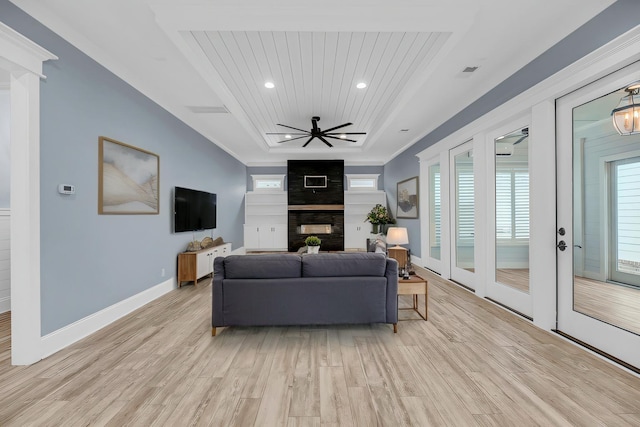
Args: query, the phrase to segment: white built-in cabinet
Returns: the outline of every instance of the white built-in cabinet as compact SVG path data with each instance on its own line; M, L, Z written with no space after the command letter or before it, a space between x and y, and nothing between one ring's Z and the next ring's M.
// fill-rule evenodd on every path
M344 196L344 244L345 250L366 250L366 242L368 238L373 238L376 236L372 232L372 224L365 222L367 215L376 204L387 206L385 191L345 191Z
M244 246L246 250L279 250L286 251L288 248L288 236L287 225L288 221L287 198L287 193L284 191L267 191L263 192L247 192L245 195L245 214L244 237Z

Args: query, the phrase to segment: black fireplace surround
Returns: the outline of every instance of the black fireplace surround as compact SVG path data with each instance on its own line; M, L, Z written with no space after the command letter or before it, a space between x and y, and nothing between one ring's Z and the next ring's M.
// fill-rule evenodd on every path
M320 250L333 251L339 251L344 250L344 160L289 160L287 177L288 189L288 250L294 252L305 245L304 240L308 235L317 235L322 241ZM304 227L310 225L324 225L313 232L305 232Z

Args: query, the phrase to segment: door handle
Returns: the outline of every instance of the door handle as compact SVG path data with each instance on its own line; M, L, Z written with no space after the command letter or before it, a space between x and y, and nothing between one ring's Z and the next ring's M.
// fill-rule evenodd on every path
M565 251L565 250L567 247L566 241L562 240L557 244L557 248L561 251Z

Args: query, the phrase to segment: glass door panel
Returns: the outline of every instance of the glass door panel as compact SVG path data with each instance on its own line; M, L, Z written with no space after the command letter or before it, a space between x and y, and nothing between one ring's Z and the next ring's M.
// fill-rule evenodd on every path
M495 282L509 286L525 293L529 293L529 168L528 160L529 146L529 128L525 127L501 136L494 140L495 148Z
M455 239L456 253L455 262L456 267L472 272L474 271L474 251L475 235L474 188L473 159L473 153L471 149L456 155L454 159L455 187L455 211L456 215L455 226Z
M430 257L439 260L441 259L441 188L440 165L438 162L429 166L429 222L429 253Z

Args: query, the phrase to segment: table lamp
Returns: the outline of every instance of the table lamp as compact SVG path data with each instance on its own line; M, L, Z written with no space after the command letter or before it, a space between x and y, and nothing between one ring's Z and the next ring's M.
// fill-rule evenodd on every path
M397 260L401 270L404 273L403 276L408 277L408 260L407 249L400 246L400 245L409 243L407 229L404 227L388 227L386 241L388 245L395 245L394 247L388 248L389 257Z

